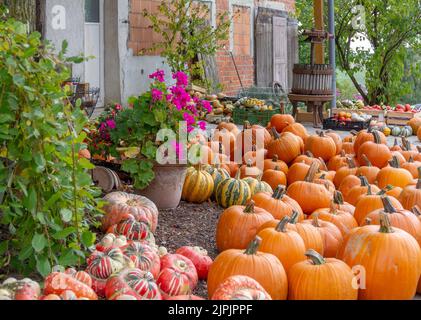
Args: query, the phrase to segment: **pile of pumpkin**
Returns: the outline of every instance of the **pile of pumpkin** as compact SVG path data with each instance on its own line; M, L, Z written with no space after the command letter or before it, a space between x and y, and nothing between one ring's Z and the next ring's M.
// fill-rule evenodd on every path
M266 158L263 170L255 167L246 153L241 166L229 161L225 164L200 166L189 170L183 194L184 200L201 203L213 197L225 209L217 226L217 246L220 254L210 268L208 286L210 297L223 281L233 275L249 276L258 282L273 299L412 299L421 289L421 220L419 207L421 207L421 152L405 139L389 147L382 132L369 129L348 136L342 140L335 132L321 132L310 136L304 127L287 115L276 115L265 130L265 150L253 150L253 156L262 151ZM220 141L221 135L228 135L233 145L244 136L232 124L222 124L216 137L204 147L209 153L205 160L213 157L211 145ZM358 287L358 271L365 282ZM217 157L227 160L222 151Z

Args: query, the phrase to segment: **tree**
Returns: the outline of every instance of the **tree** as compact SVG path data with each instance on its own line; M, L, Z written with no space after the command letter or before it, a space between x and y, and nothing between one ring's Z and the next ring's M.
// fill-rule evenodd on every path
M405 62L408 58L409 48L419 52L421 40L421 8L419 0L408 0L404 1L394 0L335 0L336 43L338 67L346 72L356 88L367 104L394 103L403 95L411 92L410 84L401 82L405 72ZM363 36L370 45L370 50L360 49L354 50L356 36ZM299 18L303 28L311 28L313 24L312 17L300 15ZM362 84L357 81L356 74L364 69L366 73L366 90ZM297 7L301 8L301 12L309 12L305 8L313 4L308 1L297 1ZM418 77L420 71L413 70L419 73L413 76Z
M40 8L40 0L0 0L0 6L3 5L7 8L9 12L9 16L14 18L27 24L30 32L35 31L41 31Z

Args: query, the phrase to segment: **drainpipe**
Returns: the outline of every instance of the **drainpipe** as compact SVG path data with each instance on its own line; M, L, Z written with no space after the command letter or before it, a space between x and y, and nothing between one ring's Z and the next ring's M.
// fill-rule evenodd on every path
M329 26L329 35L330 33L329 42L329 47L330 63L333 69L332 85L333 93L334 99L333 97L331 108L332 109L336 108L336 63L335 30L335 21L334 4L334 0L328 0L328 4Z

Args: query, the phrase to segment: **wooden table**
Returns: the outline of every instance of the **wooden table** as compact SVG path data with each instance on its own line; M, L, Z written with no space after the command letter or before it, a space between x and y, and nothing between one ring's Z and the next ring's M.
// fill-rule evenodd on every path
M287 95L293 106L293 117L296 119L298 111L298 102L302 102L306 104L309 112L313 112L313 124L314 128L321 128L323 121L323 105L328 102L332 101L334 97L333 95L312 95L292 94Z

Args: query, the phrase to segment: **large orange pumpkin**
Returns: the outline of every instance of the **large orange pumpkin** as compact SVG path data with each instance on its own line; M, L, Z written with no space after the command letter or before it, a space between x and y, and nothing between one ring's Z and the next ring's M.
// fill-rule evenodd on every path
M383 189L389 185L403 188L409 185L413 182L413 178L410 172L400 167L400 166L396 157L392 157L394 158L390 161L390 166L383 168L379 173L377 177L377 182L379 187Z
M303 181L308 173L310 167L311 166L303 162L299 162L301 163L295 163L290 167L288 172L287 179L288 185L290 185L298 181Z
M249 276L258 282L270 295L275 300L287 300L288 287L287 276L284 268L278 258L271 254L260 252L258 250L261 243L261 238L257 237L248 247L246 251L233 249L225 251L216 258L210 269L208 277L208 291L209 297L212 297L217 288L228 278L235 275Z
M312 219L303 221L303 223L311 224L318 229L323 239L324 256L328 258L332 258L336 257L337 252L343 240L343 236L341 232L337 226L332 223L318 219L318 215L314 215Z
M379 131L374 131L372 133L374 141L368 141L362 144L358 149L357 158L360 163L363 163L364 159L363 156L364 154L373 165L381 169L388 165L388 161L392 158L391 152L387 145L382 141Z
M421 271L421 250L419 245L415 239L408 233L400 229L391 227L387 214L381 213L380 227L372 225L356 228L346 237L338 253L338 258L342 260L352 268L357 267L361 272L363 268L365 276L365 286L359 290L359 300L409 300L414 298Z
M325 134L327 135L325 136L331 137L334 142L336 146L336 153L337 155L341 153L343 145L341 137L336 133L330 130L327 130Z
M309 136L309 135L306 128L301 124L299 123L294 123L289 125L281 132L289 132L294 134L295 135L300 137L304 142L304 144Z
M295 123L295 120L291 115L287 114L275 114L271 119L271 126L272 128L276 128L277 132L282 132L284 129L290 125Z
M358 169L356 165L354 160L350 158L347 159L348 165L349 166L345 166L338 169L336 173L335 177L333 181L337 189L338 188L339 188L342 182L347 176L352 175L356 175L356 173Z
M290 221L290 217L284 217L275 228L268 228L259 232L258 236L263 240L260 249L261 251L273 254L280 260L287 273L292 266L297 263L305 260L304 255L306 249L304 241L297 232L287 229L287 225Z
M331 137L326 135L322 130L318 134L310 136L306 141L305 146L305 151L309 151L317 158L321 158L325 161L329 161L332 158L337 154L337 149L336 145L334 141Z
M359 176L365 176L370 184L374 184L376 182L378 173L381 171L378 167L373 166L367 156L363 154L362 157L363 163L366 165L358 167L356 175Z
M408 185L407 187L403 188L403 190L398 199L406 210L411 210L414 206L418 206L421 207L421 174L416 185ZM420 171L420 175L421 173L421 167L417 169Z
M333 258L325 258L313 250L310 250L305 253L310 260L298 263L291 268L288 274L289 288L288 300L358 300L358 290L353 287L354 274L350 267L340 260Z
M360 131L356 136L354 143L354 150L356 155L358 155L359 150L361 146L362 145L366 142L370 142L368 141L374 142L375 138L372 132L376 130L369 129ZM385 144L387 140L385 135L381 132L377 131L380 138L380 143Z
M288 165L283 161L279 160L279 156L275 155L271 158L273 159L266 159L264 162L264 171L271 169L273 170L277 167L287 175L289 170Z
M229 249L245 249L254 238L258 229L266 222L270 221L273 219L272 215L262 208L256 207L254 202L252 200L246 207L242 206L233 206L225 210L219 219L216 231L216 243L219 253Z
M409 160L401 166L404 169L410 172L414 179L418 179L419 177L419 175L418 168L421 167L421 162L419 161L414 161L414 160L413 156L410 156Z
M286 185L287 183L287 178L284 172L282 171L277 167L273 170L271 169L266 171L263 173L262 180L269 184L273 190L274 189L280 185Z
M313 183L318 168L318 164L313 164L310 168L308 173L303 181L299 181L295 182L289 186L287 193L293 199L298 202L302 209L305 214L310 214L316 210L320 208L328 207L333 196L323 185Z
M360 185L361 183L360 179L355 175L349 175L343 179L338 189L343 195L344 197L347 196L352 189L353 188Z
M418 217L408 210L395 208L388 197L383 197L382 199L384 208L369 213L366 217L370 222L370 224L379 225L380 223L380 216L382 212L387 213L390 221L391 226L402 229L412 235L418 242L421 246L421 222Z
M268 155L267 153L268 158L272 158L277 154L278 158L288 164L292 162L295 158L301 154L302 144L301 146L302 140L300 138L291 133L287 132L280 135L273 128L274 140L268 145Z
M273 195L266 193L259 193L253 196L253 200L257 206L262 208L271 214L276 219L281 219L286 216L291 216L295 210L298 214L298 220L300 221L304 220L304 215L298 203L290 197L286 195L285 188L284 186L280 185L274 191Z
M357 186L351 189L348 194L344 197L345 201L355 206L361 196L366 194L369 190L370 187L371 191L372 192L376 193L381 191L380 190L376 185L370 185L367 180L368 179L364 176L359 176L361 182L360 186Z
M408 121L407 125L409 125L414 133L417 133L419 128L421 127L421 118L417 117L413 117L410 121Z

